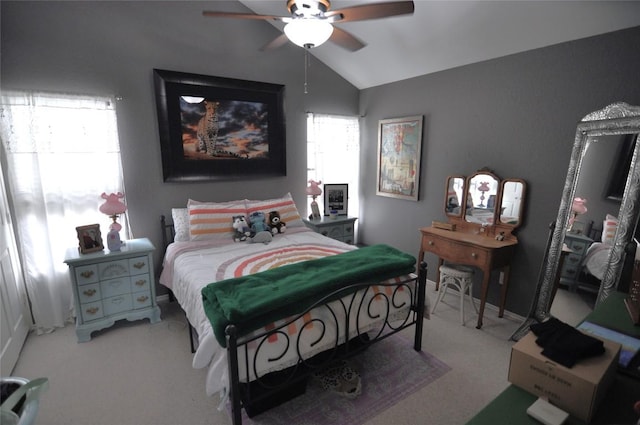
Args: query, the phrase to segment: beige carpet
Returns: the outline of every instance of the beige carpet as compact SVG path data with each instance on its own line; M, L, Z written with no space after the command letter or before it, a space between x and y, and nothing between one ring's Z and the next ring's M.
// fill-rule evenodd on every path
M150 325L147 320L135 322L119 322L114 327L93 334L93 339L86 343L77 343L73 326L69 326L47 335L29 336L13 375L31 378L46 376L50 381L50 389L42 396L37 425L73 424L78 425L168 425L231 424L226 412L217 410L218 397L207 398L204 391L205 371L192 369L188 335L183 314L175 304L161 303L163 322ZM372 425L405 424L463 424L506 387L511 342L509 338L521 322L519 317L497 319L497 311L489 306L486 311L482 330L475 329L475 313L466 305L467 327L459 324L458 298L448 294L430 320L425 320L423 349L449 365L453 369L436 381L403 400L368 422ZM436 300L431 282L428 288L430 300Z

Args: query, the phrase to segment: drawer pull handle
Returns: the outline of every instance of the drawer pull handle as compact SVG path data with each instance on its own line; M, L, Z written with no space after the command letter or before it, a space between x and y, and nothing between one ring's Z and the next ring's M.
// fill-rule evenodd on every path
M434 244L434 241L431 240L427 243L431 246L435 245Z
M145 267L146 263L144 262L138 262L133 265L134 268L140 269L144 267Z
M94 273L93 271L89 270L90 271L85 271L80 274L82 277L86 279L92 277Z
M94 289L88 289L90 290L86 290L82 293L86 296L90 297L96 294L97 291Z
M471 253L471 257L475 259L479 256L478 255L477 253Z
M148 300L148 296L141 296L137 298L137 301L141 303L142 303Z
M135 285L140 286L144 286L146 282L147 281L142 279L137 281L136 280Z
M89 308L85 311L89 314L96 314L99 310L99 308L97 307L92 307L90 308Z

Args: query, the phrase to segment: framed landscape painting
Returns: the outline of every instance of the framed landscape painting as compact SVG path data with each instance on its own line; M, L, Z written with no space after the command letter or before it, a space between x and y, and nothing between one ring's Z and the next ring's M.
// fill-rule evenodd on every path
M164 181L227 180L231 179L286 175L284 111L283 107L284 85L265 83L155 69L154 78Z
M380 120L378 130L378 151L377 186L376 191L377 195L416 201L418 200L418 186L420 174L423 116L412 116L410 117Z

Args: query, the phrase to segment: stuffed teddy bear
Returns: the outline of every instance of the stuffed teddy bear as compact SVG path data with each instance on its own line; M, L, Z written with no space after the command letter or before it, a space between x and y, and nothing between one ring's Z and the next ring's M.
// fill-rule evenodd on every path
M249 214L249 220L251 224L250 231L251 229L250 236L247 240L247 242L252 243L257 243L259 242L267 244L272 240L272 234L270 228L266 222L265 214L261 211L257 211Z
M233 236L235 242L245 241L251 234L251 230L248 224L244 215L237 215L232 217L232 226L234 230L234 238Z
M278 233L285 233L286 229L286 223L281 220L280 213L277 211L270 211L268 217L268 223L271 229L271 231L274 235Z

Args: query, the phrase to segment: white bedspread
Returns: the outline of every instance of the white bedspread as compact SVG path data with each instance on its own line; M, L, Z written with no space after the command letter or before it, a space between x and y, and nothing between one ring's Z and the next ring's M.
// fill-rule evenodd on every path
M168 247L163 264L163 271L160 277L160 283L171 289L199 336L199 345L193 359L193 368L208 368L206 383L206 391L209 396L219 391L224 399L228 382L226 350L220 346L216 340L210 323L204 311L201 292L202 288L212 282L255 273L283 265L341 253L357 248L323 236L305 228L287 229L287 233L275 235L271 243L265 244L238 243L222 241L204 242L175 242ZM397 315L406 314L407 308L403 308ZM264 373L266 366L261 366L260 373Z
M602 280L606 266L608 264L611 247L610 245L598 242L594 242L588 249L584 259L583 264L587 271L599 280Z

